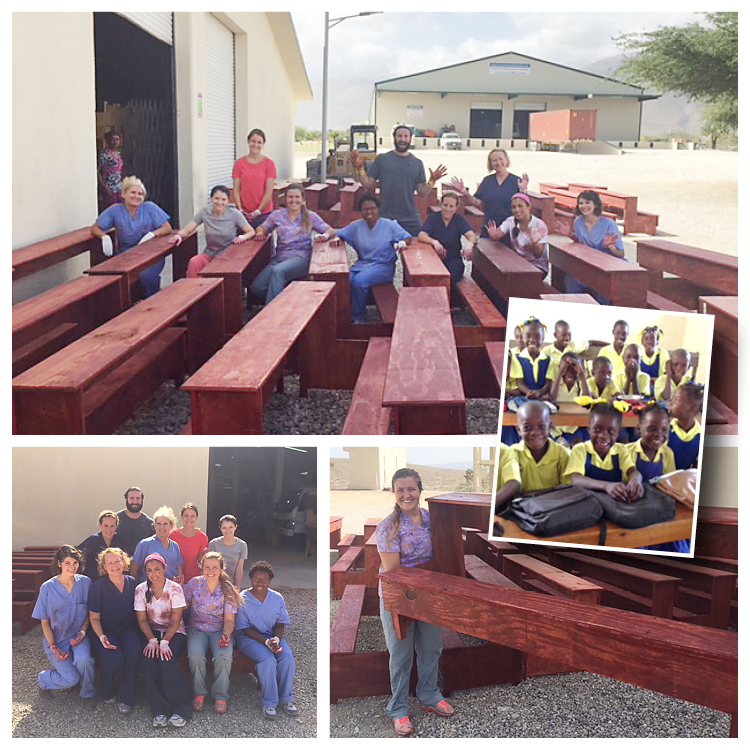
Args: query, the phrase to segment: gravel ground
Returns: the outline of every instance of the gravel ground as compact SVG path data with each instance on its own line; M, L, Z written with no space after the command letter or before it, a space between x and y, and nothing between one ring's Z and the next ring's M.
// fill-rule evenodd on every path
M131 714L122 717L114 707L99 703L93 712L84 712L76 687L71 693L62 691L43 704L38 697L37 673L50 667L41 645L42 633L39 624L21 637L17 624L13 627L12 722L12 737L36 737L140 737L147 738L171 736L180 737L315 737L317 719L316 590L279 588L285 598L292 622L287 631L294 651L297 668L294 697L300 716L293 718L280 711L274 723L263 717L256 679L250 674L231 674L229 709L225 715L217 716L210 707L199 714L183 728L154 729L151 724L151 714L145 704L143 678L139 675L136 693L137 704ZM190 686L190 678L187 672L184 677Z
M411 715L415 729L413 737L446 738L514 737L532 738L545 737L729 737L730 718L727 714L587 672L529 678L518 685L509 684L456 692L449 697L457 715L449 719L421 711L414 696L410 697ZM384 711L389 696L345 699L330 707L330 737L394 737L392 723ZM386 650L380 617L362 617L356 651ZM466 646L477 645L483 641L462 635ZM338 609L339 601L331 601L331 622Z

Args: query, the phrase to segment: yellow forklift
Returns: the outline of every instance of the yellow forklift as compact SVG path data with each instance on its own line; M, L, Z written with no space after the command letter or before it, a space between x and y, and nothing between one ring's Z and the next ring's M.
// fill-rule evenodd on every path
M350 158L350 152L355 149L364 160L367 169L377 155L377 125L351 125L348 141L337 140L333 148L329 150L327 165L327 174L329 178L337 178L341 184L346 177L353 178L355 174ZM314 182L319 181L321 176L321 161L319 157L307 161L307 178Z

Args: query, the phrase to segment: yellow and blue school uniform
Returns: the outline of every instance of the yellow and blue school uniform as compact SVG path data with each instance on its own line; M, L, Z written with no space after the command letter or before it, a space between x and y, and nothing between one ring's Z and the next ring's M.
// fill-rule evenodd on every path
M657 348L652 356L648 357L641 346L640 365L640 371L648 374L649 378L658 378L666 373L666 364L670 357L669 353L665 349Z
M607 401L611 401L619 392L613 380L612 379L605 389L600 393L594 377L592 376L587 379L587 383L590 391L591 397L596 399L601 398Z
M637 382L640 393L644 398L649 398L651 394L651 389L650 376L644 371L637 372ZM627 377L624 371L613 377L612 382L618 392L626 396L631 395L635 395L631 385L630 392L626 391Z
M606 357L611 362L613 370L613 376L620 372L624 371L625 365L621 354L618 354L615 349L613 344L602 347L599 352L598 356Z
M565 481L570 482L574 473L601 481L616 482L627 482L629 469L634 466L633 461L626 450L627 446L617 442L610 450L604 458L600 457L590 440L573 447L563 476Z
M554 439L563 436L569 444L577 434L584 440L588 439L588 432L586 428L568 425L558 426L551 425L550 436ZM580 379L576 381L570 390L565 382L561 380L558 393L557 403L570 403L574 402L575 398L582 395L582 389Z
M673 453L676 468L682 470L691 468L697 460L700 451L701 431L700 423L696 420L693 425L688 431L684 431L680 426L677 418L673 418L670 423L670 432L667 445L668 444Z
M666 443L659 448L653 461L646 455L643 448L641 438L635 442L627 445L626 448L633 463L642 476L644 482L648 482L653 479L676 470L674 454Z
M669 376L667 373L658 377L654 385L653 393L657 399L661 399L661 394L666 387ZM687 372L676 385L672 380L672 398L677 387L692 382L690 375Z
M513 472L513 476L521 485L521 492L530 492L552 488L562 484L570 484L569 479L565 479L563 475L567 465L570 453L569 449L560 445L548 438L547 451L539 462L535 460L525 443L521 442L510 447L507 452L512 456L507 465L508 474Z
M496 484L496 491L498 491L510 481L517 478L517 471L515 465L515 459L510 448L501 443L499 447L498 458L498 472Z
M555 367L555 373L559 366L563 355L570 352L578 354L584 353L589 347L589 342L585 341L577 342L571 341L562 352L559 350L554 343L543 348L541 353L550 357Z
M547 379L551 379L553 370L551 357L540 352L536 359L532 359L526 350L525 350L513 355L511 362L511 366L510 377L518 380L522 380L528 388L535 390L543 388Z

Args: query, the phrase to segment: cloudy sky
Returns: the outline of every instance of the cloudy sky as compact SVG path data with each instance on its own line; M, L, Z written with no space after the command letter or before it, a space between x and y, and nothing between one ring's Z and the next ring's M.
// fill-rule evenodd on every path
M510 51L577 68L584 68L602 59L618 55L621 51L613 41L619 34L652 30L662 25L681 25L701 20L701 16L691 12L613 13L596 12L488 13L421 13L385 12L380 15L349 19L331 29L329 41L329 128L346 129L350 124L366 121L374 82ZM321 127L324 14L292 12L315 101L299 103L297 124L314 130ZM347 10L330 12L331 19L359 12Z

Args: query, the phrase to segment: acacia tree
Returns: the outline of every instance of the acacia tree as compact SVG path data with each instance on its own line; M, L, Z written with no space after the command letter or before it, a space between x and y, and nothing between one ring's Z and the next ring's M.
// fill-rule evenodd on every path
M696 22L685 26L661 27L654 32L623 34L614 41L625 50L626 58L616 74L640 85L649 85L662 91L671 91L708 104L704 117L704 131L710 134L715 147L715 136L735 131L737 127L738 71L738 14L734 12L703 13L709 25Z

